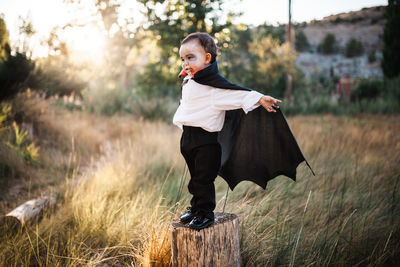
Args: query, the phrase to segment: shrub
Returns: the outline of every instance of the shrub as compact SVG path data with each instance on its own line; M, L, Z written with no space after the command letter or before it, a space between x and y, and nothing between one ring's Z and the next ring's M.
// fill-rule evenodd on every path
M315 79L306 82L298 87L294 91L294 101L293 105L288 105L284 102L281 106L285 114L293 115L294 114L317 114L330 113L340 115L349 115L361 113L371 113L388 114L400 112L400 77L396 77L398 78L385 81L376 79L365 79L361 80L352 92L352 100L349 104L345 106L340 103L335 95L331 93L336 89L330 84L324 84L325 80L319 79Z
M73 95L81 97L81 92L87 85L87 83L78 78L77 75L69 75L63 67L64 66L52 66L48 64L40 66L34 68L31 77L29 81L29 85L32 89L43 92L45 93L46 97L55 96L55 95L62 96L67 95L65 96Z
M363 43L354 38L351 38L346 44L345 55L350 58L362 55L364 51Z
M158 62L146 64L142 71L137 73L134 78L137 86L137 94L141 97L145 99L159 98L168 97L177 97L179 93L180 89L179 83L177 77L180 70L177 68L175 69L168 65L160 64ZM172 68L173 73L170 72Z
M38 154L39 148L35 144L30 142L27 131L23 129L20 129L18 125L14 122L13 124L13 128L15 135L13 142L8 142L6 143L11 149L15 151L20 158L24 160L24 162L28 164L37 163L39 160L39 152Z
M18 92L27 87L27 81L31 73L34 68L34 62L27 58L25 54L17 53L15 56L9 55L7 59L0 63L0 101L11 97L17 94Z
M387 98L389 98L395 100L399 105L400 103L400 75L397 77L386 81L385 87L386 87L385 93L387 94Z
M132 108L132 113L133 113L146 119L153 120L162 120L170 122L177 107L178 103L173 99L169 97L162 98L158 98L146 100L142 100L136 99Z
M118 87L112 90L107 89L100 87L92 87L83 93L83 104L82 108L91 113L100 114L110 116L117 114L128 113L151 120L163 120L170 121L178 105L178 97L144 97L139 90L139 92L133 88L128 88ZM62 102L58 101L59 106Z
M122 112L132 112L132 108L134 105L132 104L134 96L132 90L126 89L128 88L119 87L112 89L105 88L102 86L93 86L84 91L83 96L83 105L84 109L88 111L93 113L107 115L111 115Z
M0 170L0 174L2 177L9 176L13 173L15 168L19 165L19 161L28 164L38 163L39 159L39 149L29 138L28 133L25 129L21 129L14 120L16 115L12 113L12 107L7 103L1 103L0 108ZM12 126L10 126L12 121Z
M375 50L372 50L368 55L368 62L371 63L375 62L376 60L376 55Z
M0 100L8 99L14 96L19 92L26 90L28 88L39 91L44 92L47 96L60 95L60 96L73 94L77 96L81 96L81 91L87 84L75 76L67 75L65 70L61 67L54 67L49 64L44 66L38 66L36 62L26 57L26 55L22 53L17 53L15 56L9 55L7 59L0 63Z
M374 79L361 79L359 83L354 89L352 92L351 96L352 100L360 101L362 99L373 99L379 96L384 90L384 84L382 80Z

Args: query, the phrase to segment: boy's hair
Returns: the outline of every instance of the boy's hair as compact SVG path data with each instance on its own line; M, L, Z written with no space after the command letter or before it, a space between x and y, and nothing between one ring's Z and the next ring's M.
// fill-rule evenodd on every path
M181 41L181 45L195 39L197 39L206 52L211 54L211 59L210 63L212 63L216 61L217 53L217 47L215 43L213 38L207 33L201 32L194 32L196 33L192 33L187 36Z

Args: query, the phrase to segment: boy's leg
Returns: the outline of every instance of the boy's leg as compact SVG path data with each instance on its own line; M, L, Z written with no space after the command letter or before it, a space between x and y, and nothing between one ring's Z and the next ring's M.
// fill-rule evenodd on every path
M191 128L185 127L186 131L183 132L182 135L180 142L180 150L183 157L184 158L188 168L190 176L190 181L192 176L193 177L195 173L195 150L192 143L190 132ZM195 211L194 208L196 205L196 197L192 195L192 198L190 202L193 213Z
M181 153L184 158L188 168L190 174L190 178L189 183L190 184L192 180L192 178L195 174L195 162L194 153L188 153L187 151L183 150L181 150ZM193 212L196 205L196 196L193 195L191 200L190 202Z
M215 208L215 194L214 181L218 173L220 167L221 153L221 147L217 140L218 136L218 132L208 132L199 127L183 126L183 132L180 142L181 152L188 166L191 177L188 186L189 191L193 196L191 200L192 209L212 219L215 217L213 211Z
M218 174L218 171L220 167L221 153L221 146L217 143L215 144L210 144L201 146L195 149L194 154L194 172L190 180L188 187L189 191L193 196L191 203L199 213L211 219L214 219L214 215L213 211L216 205L214 181Z

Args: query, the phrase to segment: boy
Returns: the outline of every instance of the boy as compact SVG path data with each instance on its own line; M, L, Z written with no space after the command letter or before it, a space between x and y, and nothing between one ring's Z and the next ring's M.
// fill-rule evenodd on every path
M189 223L189 227L198 230L208 227L214 223L215 194L214 181L220 168L221 160L221 148L218 142L218 133L223 127L225 116L225 110L242 109L246 114L261 105L269 112L276 112L277 106L281 101L270 96L266 96L255 91L222 89L198 83L193 79L198 72L216 65L217 49L213 38L206 33L191 33L181 43L179 53L183 63L183 69L180 75L186 75L183 82L181 102L173 118L173 123L183 130L181 141L181 152L188 166L191 177L188 187L189 191L193 196L191 200L191 206L185 214L179 218L182 223Z

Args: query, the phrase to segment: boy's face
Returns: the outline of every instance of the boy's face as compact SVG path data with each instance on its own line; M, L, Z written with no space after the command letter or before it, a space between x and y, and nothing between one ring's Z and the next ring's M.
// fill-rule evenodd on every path
M193 77L196 72L206 67L210 64L211 58L211 54L206 52L197 39L193 39L181 45L179 52L181 58L183 62L182 66L189 75Z

